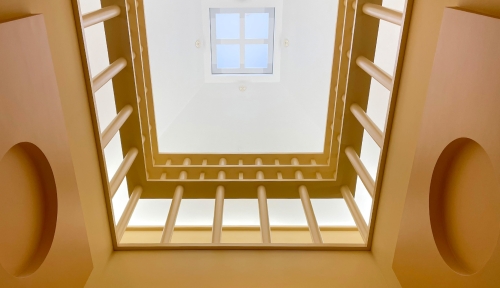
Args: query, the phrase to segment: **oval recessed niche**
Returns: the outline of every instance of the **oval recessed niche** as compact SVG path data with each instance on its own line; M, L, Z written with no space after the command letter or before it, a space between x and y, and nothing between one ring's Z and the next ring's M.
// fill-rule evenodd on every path
M41 150L33 144L24 142L14 146L0 159L0 234L2 238L0 248L0 265L10 274L17 277L29 276L38 269L45 259L51 247L55 231L57 216L57 194L54 178L50 164Z
M477 142L467 138L460 138L450 143L443 151L438 160L434 169L431 182L429 200L431 225L434 239L440 254L449 267L461 275L471 275L481 270L486 264L496 248L500 230L500 184L491 161L486 152Z

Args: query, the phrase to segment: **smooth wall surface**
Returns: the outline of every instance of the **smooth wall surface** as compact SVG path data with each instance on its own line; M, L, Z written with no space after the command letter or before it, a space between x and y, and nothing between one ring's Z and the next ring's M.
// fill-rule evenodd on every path
M500 228L500 170L498 166L500 159L500 136L498 125L500 118L498 113L500 84L497 80L500 74L500 37L500 19L456 9L446 9L441 30L425 107L423 121L409 185L393 266L402 285L406 287L440 286L447 287L486 286L499 287L500 247L498 243Z
M94 268L91 274L99 274L104 267L112 251L112 247L103 192L94 140L83 72L71 1L51 0L1 0L0 5L0 22L35 14L43 14L47 32L52 59L70 147L80 199L82 205L89 244ZM91 277L87 284L91 284L93 277Z
M80 55L72 10L71 1L43 0L1 0L0 5L0 21L29 14L44 13L55 70L70 141L70 145L94 264L94 268L86 287L163 287L167 283L175 287L192 287L200 283L208 287L225 287L230 286L253 287L400 287L392 268L392 262L419 129L443 11L446 6L458 6L494 15L500 15L500 0L415 0L407 50L386 168L379 206L372 252L243 251L207 251L117 252L113 254L91 123Z
M0 202L0 287L78 287L84 285L92 269L92 261L78 188L62 109L43 15L34 15L0 24L0 100L0 180L1 185Z
M386 279L391 287L401 287L392 269L392 264L408 185L421 124L423 109L428 89L430 77L444 10L447 7L459 7L495 16L500 16L500 1L496 0L414 0L413 9L405 58L393 126L389 146L389 150L378 209L372 252L374 257Z

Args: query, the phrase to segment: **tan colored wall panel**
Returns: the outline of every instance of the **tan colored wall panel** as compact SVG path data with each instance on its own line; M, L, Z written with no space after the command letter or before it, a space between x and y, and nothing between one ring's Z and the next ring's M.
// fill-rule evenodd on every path
M222 243L262 243L262 237L259 227L223 227L222 234ZM320 228L324 243L335 244L344 244L348 243L363 244L363 240L356 228L328 227L322 227ZM312 243L310 232L307 227L271 227L272 239L272 243ZM211 243L211 227L176 227L174 231L171 243ZM121 243L159 243L162 233L162 227L139 228L135 227L129 227L125 233Z
M437 286L446 287L495 287L500 285L500 248L498 244L498 234L500 227L500 191L499 186L500 166L500 130L497 125L500 121L499 107L500 75L500 19L448 8L445 12L424 111L423 120L410 180L393 266L403 286L408 287ZM442 252L440 240L444 237L466 269L462 270L454 267ZM458 140L469 143L450 152L451 158L435 168L436 164L446 147L460 137L473 140ZM440 195L438 201L431 195ZM464 187L474 187L465 192ZM445 236L438 235L442 229ZM469 241L473 245L463 245ZM441 175L439 169L445 169Z
M0 160L0 182L4 188L0 196L0 235L2 235L0 249L0 264L8 273L17 277L29 276L37 270L44 261L53 242L57 218L57 190L53 172L47 159L39 148L30 143L24 142L15 145L6 152Z
M15 277L0 268L0 283L7 287L26 287L65 286L80 287L84 285L92 269L92 261L72 160L66 129L43 16L38 15L0 24L0 94L0 156L5 155L9 149L19 143L24 142L32 143L43 153L51 167L57 192L57 217L54 237L47 255L35 273L25 277ZM39 176L48 171L47 167L39 166L41 162L33 157ZM55 207L46 203L39 206L48 213ZM25 209L24 202L11 202L12 208L19 204L19 209ZM16 192L6 187L1 194ZM23 225L35 227L37 225L32 222ZM35 181L34 178L28 177L28 181ZM12 173L3 169L1 173ZM42 235L41 246L45 239ZM51 224L44 219L44 224ZM14 185L13 189L20 188ZM18 218L11 221L20 221ZM20 175L16 172L13 176Z

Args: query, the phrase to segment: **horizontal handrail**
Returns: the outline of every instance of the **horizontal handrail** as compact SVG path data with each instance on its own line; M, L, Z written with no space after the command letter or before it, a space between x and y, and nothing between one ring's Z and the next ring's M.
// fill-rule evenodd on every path
M91 26L108 20L118 16L121 12L120 7L116 5L112 5L112 6L105 7L89 13L82 15L82 17L83 27L86 28Z

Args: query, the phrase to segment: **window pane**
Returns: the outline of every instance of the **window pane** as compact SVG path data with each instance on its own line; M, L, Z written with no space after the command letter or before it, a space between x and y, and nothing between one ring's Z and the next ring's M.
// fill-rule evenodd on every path
M245 68L268 68L268 44L245 44Z
M269 13L245 13L245 39L269 39Z
M217 68L222 69L229 69L240 68L240 45L236 44L219 44L215 47L217 47Z
M216 14L216 39L240 39L240 14L236 13L232 13L230 14Z

